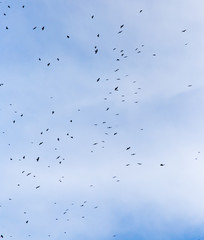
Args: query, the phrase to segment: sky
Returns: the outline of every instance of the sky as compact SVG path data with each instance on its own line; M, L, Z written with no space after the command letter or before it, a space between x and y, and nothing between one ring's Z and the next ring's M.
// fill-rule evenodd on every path
M202 0L71 0L1 0L0 5L0 169L0 234L5 239L24 240L28 239L81 240L150 240L204 240L204 157L203 153L204 119L204 70L203 66L204 58L204 21L203 10L204 4Z

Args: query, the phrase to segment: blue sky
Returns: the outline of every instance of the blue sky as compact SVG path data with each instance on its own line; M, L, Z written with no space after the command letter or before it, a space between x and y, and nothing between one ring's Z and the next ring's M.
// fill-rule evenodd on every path
M7 239L33 239L108 240L112 239L125 240L178 240L189 240L204 239L203 225L204 221L203 153L204 117L203 110L204 96L203 91L204 33L203 0L173 0L169 1L155 0L101 0L96 1L68 0L52 0L20 1L2 0L0 4L0 70L1 74L0 83L0 131L1 160L0 195L0 233Z

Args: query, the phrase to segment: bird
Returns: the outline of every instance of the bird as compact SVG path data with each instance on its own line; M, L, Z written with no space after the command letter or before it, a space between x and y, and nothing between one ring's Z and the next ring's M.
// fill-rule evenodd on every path
M46 28L44 26L40 29L42 29L42 31Z
M183 32L183 33L187 31L187 29L185 29L181 31Z

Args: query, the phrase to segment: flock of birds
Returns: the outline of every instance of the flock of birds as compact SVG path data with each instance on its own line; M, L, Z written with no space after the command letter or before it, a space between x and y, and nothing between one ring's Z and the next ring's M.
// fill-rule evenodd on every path
M116 79L117 84L105 93L104 99L106 107L102 107L100 112L104 119L100 122L91 123L95 129L95 127L104 128L103 138L99 141L92 141L89 151L93 153L98 146L104 149L106 145L106 140L109 136L114 137L120 135L120 131L114 126L118 125L109 123L106 113L112 111L111 115L115 115L117 123L117 117L120 117L120 112L116 112L113 114L114 110L110 104L111 98L117 96L118 104L125 103L126 99L126 95L121 93L123 90L123 86L119 83L122 78L128 78L128 75L123 76L119 76L120 68L115 68L112 73L117 74ZM69 125L69 130L62 135L56 137L53 142L55 154L55 163L52 167L52 162L47 165L48 169L56 166L56 163L64 168L64 163L68 160L60 152L60 143L66 141L67 138L70 141L74 141L75 137L71 130L71 126L74 121L71 117L68 121ZM34 160L37 165L44 160L44 156L41 156L43 146L46 145L47 135L49 138L49 132L55 132L55 130L48 126L47 128L39 130L39 137L36 139L32 139L29 144L38 150L35 153L36 156ZM22 156L17 158L10 156L9 161L17 162L16 161L22 162L21 169L22 167L21 174L25 177L36 179L37 178L36 174L31 171L27 171L27 167L23 169L25 161L31 157L23 153ZM20 112L14 108L15 103L9 103L10 110L14 115L11 124L17 125L21 120L26 117L26 112ZM142 90L140 86L137 86L137 82L133 81L131 86L133 93L133 104L139 104L139 96ZM128 55L124 49L117 49L115 46L112 50L117 56L115 60L116 62L120 62L124 59L128 58ZM130 145L126 145L123 149L129 156L133 157L136 155L136 151L134 147ZM8 197L8 200L3 202L0 199L0 211L8 205L7 201L15 201L15 195L12 197ZM104 79L100 76L93 81L101 87L100 83L105 83L109 81L109 78ZM75 203L73 203L67 208L62 210L61 215L66 216L68 215ZM125 24L120 24L117 31L117 35L123 34L125 28ZM48 118L55 118L55 117L59 109L53 109L48 114ZM88 202L85 198L77 207L81 209L86 208ZM36 26L34 25L32 29L34 31L40 30L46 32L46 26ZM134 52L137 54L142 54L142 49L146 46L142 45L139 47L135 47ZM101 49L96 45L93 48L93 55L98 55ZM7 17L12 6L12 4L7 6L8 10L9 11L3 12L3 16ZM119 183L120 179L117 175L110 176L115 182ZM43 186L39 183L35 185L35 191L39 191ZM5 236L2 233L1 238L9 239L8 237L15 239L15 235ZM58 179L59 184L64 183L62 181L67 177L63 175ZM33 222L27 217L24 224L28 225ZM69 33L63 37L69 41L72 37ZM2 82L0 85L2 91L6 86L6 82ZM24 183L18 182L15 186L20 189ZM127 167L131 166L131 162L126 162L123 167ZM96 210L99 208L99 205L95 204L91 207ZM84 111L82 107L75 110L80 114L80 112ZM47 67L52 67L52 62L46 62ZM137 161L137 166L142 166L144 162ZM91 188L95 187L95 183L90 183L88 187ZM143 9L139 9L137 13L143 15ZM43 61L43 57L39 56L37 61L42 62ZM158 167L165 167L165 163L161 162ZM110 237L117 238L117 233L113 233ZM26 210L21 213L25 216L29 215ZM4 137L7 133L7 129L2 131ZM91 20L94 21L95 15L90 15ZM65 217L67 222L72 221L69 217ZM142 125L137 131L144 131ZM47 237L51 238L53 234L47 233ZM97 38L101 37L101 33L96 33ZM54 101L54 97L50 95L50 101ZM156 57L157 55L154 51L151 56ZM60 62L60 57L57 57L55 61ZM70 234L66 231L63 231L63 235ZM26 5L20 6L26 11ZM10 26L5 26L6 30L10 30ZM86 215L81 215L81 219L85 219ZM184 29L180 31L184 33L188 30ZM58 204L57 202L53 200L54 206ZM59 217L56 216L55 221L59 221ZM9 141L8 146L13 146ZM28 233L28 237L32 237L32 235ZM4 4L2 1L0 6ZM3 228L0 232L4 232ZM188 87L192 86L190 83ZM10 153L12 156L12 151Z

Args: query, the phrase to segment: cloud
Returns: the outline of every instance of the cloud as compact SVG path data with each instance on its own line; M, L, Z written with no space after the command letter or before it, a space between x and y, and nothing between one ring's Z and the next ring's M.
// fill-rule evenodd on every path
M27 3L24 10L19 3L13 3L9 10L6 3L2 3L8 18L2 18L2 29L9 25L8 31L1 30L5 37L0 39L2 50L1 81L5 84L0 88L2 99L0 106L2 136L0 137L2 159L0 164L1 172L1 195L0 204L2 231L6 238L11 235L16 239L29 238L43 239L47 238L64 239L112 239L114 234L119 239L190 239L203 236L202 226L203 222L202 170L203 120L202 104L203 100L203 70L202 23L203 18L201 10L203 5L202 1L177 1L165 2L157 0L153 1L86 1L43 1ZM121 24L124 24L123 32L118 34ZM94 54L95 45L100 50ZM39 163L35 160L40 156ZM45 25L45 31L40 29ZM182 29L188 29L183 34ZM124 52L126 58L120 55Z

